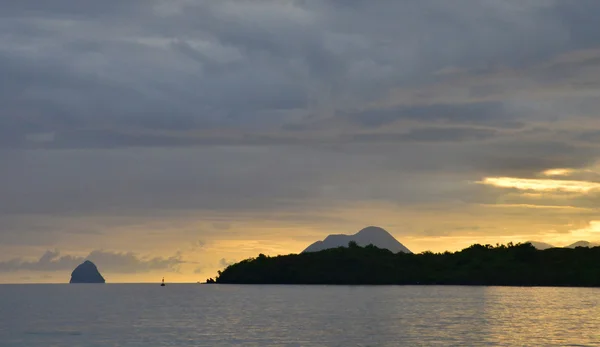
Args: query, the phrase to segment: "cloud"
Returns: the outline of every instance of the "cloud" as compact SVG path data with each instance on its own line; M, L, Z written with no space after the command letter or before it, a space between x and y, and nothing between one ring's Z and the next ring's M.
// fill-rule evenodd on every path
M512 178L510 177L489 177L480 182L483 184L491 185L502 188L514 188L519 190L542 191L561 191L575 193L587 193L596 190L600 190L600 183L593 182L577 181L563 180L541 179Z
M237 262L234 260L229 260L225 258L221 258L218 263L218 267L221 268L225 268L233 264ZM197 274L205 273L207 271L207 267L205 266L199 266L194 269L194 273Z
M229 266L237 262L234 260L230 260L223 258L222 257L219 261L219 265L224 268Z
M69 255L61 255L59 251L46 251L37 261L29 261L17 258L6 261L0 262L0 271L4 272L25 271L42 271L46 272L65 271L71 271L85 260L89 260L95 263L98 267L100 271L108 273L118 273L129 274L149 272L156 270L171 271L176 271L178 266L183 263L179 254L168 258L158 257L141 257L131 252L122 253L99 250L92 251L88 256L84 257Z
M422 128L412 129L404 133L368 133L356 134L349 137L349 141L354 142L374 142L378 143L393 142L422 142L429 143L448 142L455 143L465 141L480 141L493 138L497 135L497 131L490 129L464 128L435 128Z
M30 11L33 2L4 6L2 30L14 33L0 41L0 71L6 84L0 88L0 96L5 112L0 123L2 148L100 148L176 146L312 143L315 131L299 136L269 134L289 124L302 124L346 115L360 126L373 127L398 119L410 119L425 123L449 123L453 125L484 125L502 128L522 128L527 122L507 105L505 90L529 91L563 81L565 75L582 79L578 71L593 63L592 58L564 59L558 71L556 64L541 71L530 67L569 51L589 48L598 42L584 30L596 24L588 14L598 9L598 4L585 0L569 6L556 1L504 2L461 0L448 5L433 1L401 1L371 6L333 2L259 1L248 4L231 1L165 2L153 0L117 4L114 0L99 9L94 5L68 6L62 1ZM451 67L467 73L443 93L426 91L441 80L433 74ZM391 94L396 101L405 100L414 103L389 110L368 110L392 90L404 90L403 95ZM470 98L485 99L494 94L490 101L463 103ZM438 94L451 98L451 102L435 102ZM424 100L428 104L414 105L416 100Z
M519 118L517 113L511 112L504 103L497 101L492 102L478 102L458 104L448 103L443 103L423 105L405 106L401 106L393 108L375 109L346 115L350 120L366 127L376 127L385 126L399 121L408 120L429 124L474 125L486 126L498 128L520 128L525 125Z
M125 234L163 218L197 215L209 221L201 229L195 224L162 225L152 232L157 237L177 228L186 229L186 238L171 249L190 249L190 240L204 240L214 246L218 238L246 237L239 220L277 221L286 225L310 222L321 228L362 223L359 214L333 215L352 206L386 206L409 211L476 211L482 215L493 208L496 225L518 215L524 228L564 231L573 220L582 225L592 220L589 211L600 201L594 182L600 182L598 170L591 170L599 158L597 110L600 106L600 41L595 33L599 1L486 0L362 2L358 1L270 1L109 0L100 4L25 0L3 4L0 18L0 46L0 204L0 243L13 250L5 259L51 248L90 249L103 239L102 247L148 251L130 237L124 247L110 236ZM417 217L405 216L406 224L398 227L407 235L439 235L475 232L451 228L465 225L482 227L480 233L503 233L482 219L475 225L467 212L448 226L427 216L428 225L413 226ZM216 265L221 257L240 257L221 253L208 262ZM101 220L91 228L84 221L93 218ZM128 258L133 268L145 267ZM56 263L66 255L60 255L48 262ZM304 237L303 230L289 237ZM471 184L486 178L488 184Z
M216 223L212 223L212 227L219 230L227 230L231 229L231 224L226 222L214 222Z
M194 248L202 248L206 246L206 242L202 240L199 240L192 243L192 244Z
M109 252L98 250L94 250L86 258L98 264L102 264L102 268L109 272L129 273L148 272L156 270L177 271L179 265L185 262L181 258L181 254L177 254L173 256L165 258L163 257L141 257L132 252L118 253Z
M572 174L575 170L566 168L559 168L557 169L549 169L543 172L542 175L547 176L567 176Z
M571 233L574 238L578 240L582 240L593 241L600 240L600 221L594 220L589 222L587 226L583 228L572 230Z

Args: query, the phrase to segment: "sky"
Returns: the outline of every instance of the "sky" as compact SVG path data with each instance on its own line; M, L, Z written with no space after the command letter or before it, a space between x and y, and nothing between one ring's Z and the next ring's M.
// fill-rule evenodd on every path
M422 0L418 1L292 0L130 0L78 1L0 0L0 283L67 282L74 267L85 259L94 261L108 282L204 281L229 264L262 253L269 255L296 253L333 232L350 234L370 225L382 226L413 252L459 250L472 244L541 241L563 246L579 240L600 241L600 39L597 22L600 0Z

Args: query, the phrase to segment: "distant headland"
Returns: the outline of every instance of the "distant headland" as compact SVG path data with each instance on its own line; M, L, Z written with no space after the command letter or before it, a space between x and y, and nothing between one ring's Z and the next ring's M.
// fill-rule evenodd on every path
M105 283L105 280L98 270L95 264L88 260L87 260L81 264L74 269L71 275L70 283Z
M543 250L551 248L569 248L586 247L591 248L600 246L600 244L582 240L563 247L558 247L544 242L534 241L528 241L525 243L531 243L536 249Z
M320 284L343 285L459 285L536 286L600 287L600 247L588 248L552 248L538 251L531 243L490 246L477 244L457 252L434 253L428 252L414 254L401 252L397 253L370 245L362 247L352 240L347 247L330 248L321 251L270 257L261 254L256 258L247 259L227 267L215 280L209 279L208 283L235 284Z

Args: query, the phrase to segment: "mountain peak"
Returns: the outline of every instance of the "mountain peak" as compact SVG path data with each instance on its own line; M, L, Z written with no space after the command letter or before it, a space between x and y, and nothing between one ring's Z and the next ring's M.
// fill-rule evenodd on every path
M362 229L354 235L336 234L328 235L323 241L317 241L306 248L303 252L315 252L331 248L343 247L347 247L349 242L352 241L363 247L371 244L379 248L387 249L395 253L403 252L404 253L412 253L411 251L395 239L389 232L382 228L374 226L370 226Z
M535 241L529 241L525 242L528 243L532 244L535 248L539 250L543 250L551 248L567 248L586 247L591 248L595 247L600 246L600 244L582 240L569 245L562 247L557 247L547 243Z
M384 229L376 226L369 226L362 229L357 233L354 235L377 234L383 234L392 236Z
M570 245L566 246L567 248L586 247L591 248L595 247L600 246L600 244L594 243L588 241L580 240L582 241L578 241Z

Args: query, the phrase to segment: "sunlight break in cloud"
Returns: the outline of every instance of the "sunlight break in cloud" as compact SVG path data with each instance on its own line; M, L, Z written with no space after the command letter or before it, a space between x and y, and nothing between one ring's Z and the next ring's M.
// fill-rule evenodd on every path
M556 169L551 169L547 170L542 173L545 176L567 176L576 171L572 169L562 168L558 168Z
M589 193L591 190L600 189L600 183L583 181L565 180L541 179L530 179L506 177L489 177L480 182L480 183L502 188L513 188L521 190L538 191L560 191L576 193Z
M594 241L600 240L600 221L591 221L587 227L580 229L572 230L571 233L572 236L577 239L582 239Z

